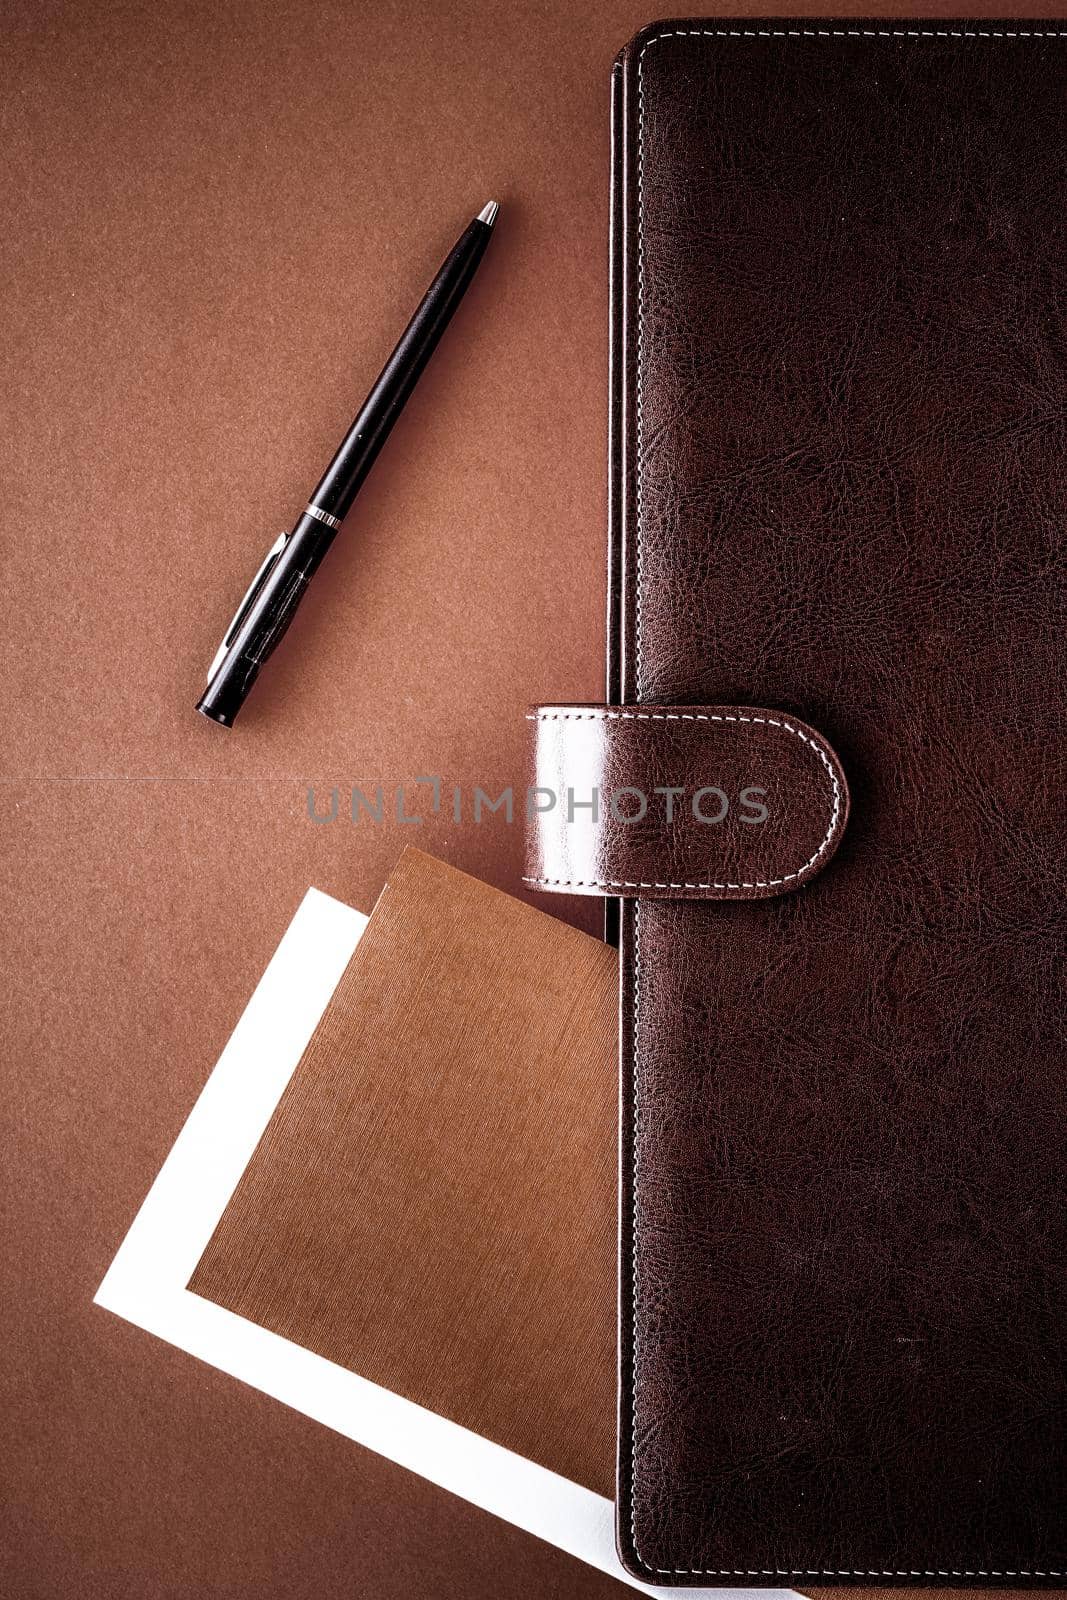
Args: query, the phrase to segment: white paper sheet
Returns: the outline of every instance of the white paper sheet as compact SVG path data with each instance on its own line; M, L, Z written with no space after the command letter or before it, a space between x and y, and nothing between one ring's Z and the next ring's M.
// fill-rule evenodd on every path
M185 1287L238 1182L367 924L366 916L314 889L307 893L140 1210L94 1299L97 1304L306 1414L338 1432L645 1593L661 1595L624 1573L615 1555L612 1502L194 1294ZM675 1590L690 1597L783 1595L783 1590Z

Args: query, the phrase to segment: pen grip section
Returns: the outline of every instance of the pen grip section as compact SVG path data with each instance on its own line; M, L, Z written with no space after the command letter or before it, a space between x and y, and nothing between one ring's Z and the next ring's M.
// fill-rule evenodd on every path
M231 726L264 663L287 631L306 588L332 541L336 530L303 513L269 569L264 571L257 587L253 586L229 635L229 647L196 709L224 726Z

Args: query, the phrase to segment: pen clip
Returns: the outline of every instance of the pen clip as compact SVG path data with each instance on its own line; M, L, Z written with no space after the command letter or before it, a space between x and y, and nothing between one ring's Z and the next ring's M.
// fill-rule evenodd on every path
M220 667L235 636L263 585L271 569L284 548L290 536L289 532L283 532L269 549L243 597L209 668L207 679L209 685Z

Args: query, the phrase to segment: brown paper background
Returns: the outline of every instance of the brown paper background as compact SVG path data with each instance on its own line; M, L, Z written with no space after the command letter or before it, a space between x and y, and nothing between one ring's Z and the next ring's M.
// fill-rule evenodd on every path
M376 1596L608 1596L619 1586L91 1306L91 1296L308 883L368 908L413 828L308 823L306 784L393 782L430 771L462 784L520 781L526 702L599 697L602 687L609 61L651 9L619 0L381 4L324 0L7 0L0 52L2 357L0 856L4 1099L11 1129L0 1184L7 1241L0 1311L0 1560L11 1600ZM441 255L470 212L492 196L505 207L485 264L291 630L230 735L192 714L207 662L262 549L292 519ZM517 888L519 831L492 820L420 827L418 844L501 887ZM554 902L552 910L593 931L596 905Z
M607 1498L614 1492L617 1021L619 964L613 948L416 850L408 849L393 870L346 969L188 1285L194 1292Z

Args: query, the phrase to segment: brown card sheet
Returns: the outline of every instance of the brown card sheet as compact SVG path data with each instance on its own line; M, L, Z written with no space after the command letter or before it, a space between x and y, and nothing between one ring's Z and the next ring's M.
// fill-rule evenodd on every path
M418 851L408 849L389 878L361 940L189 1284L191 1290L355 1372L601 1493L611 1496L615 1429L615 1129L616 953L604 944Z

